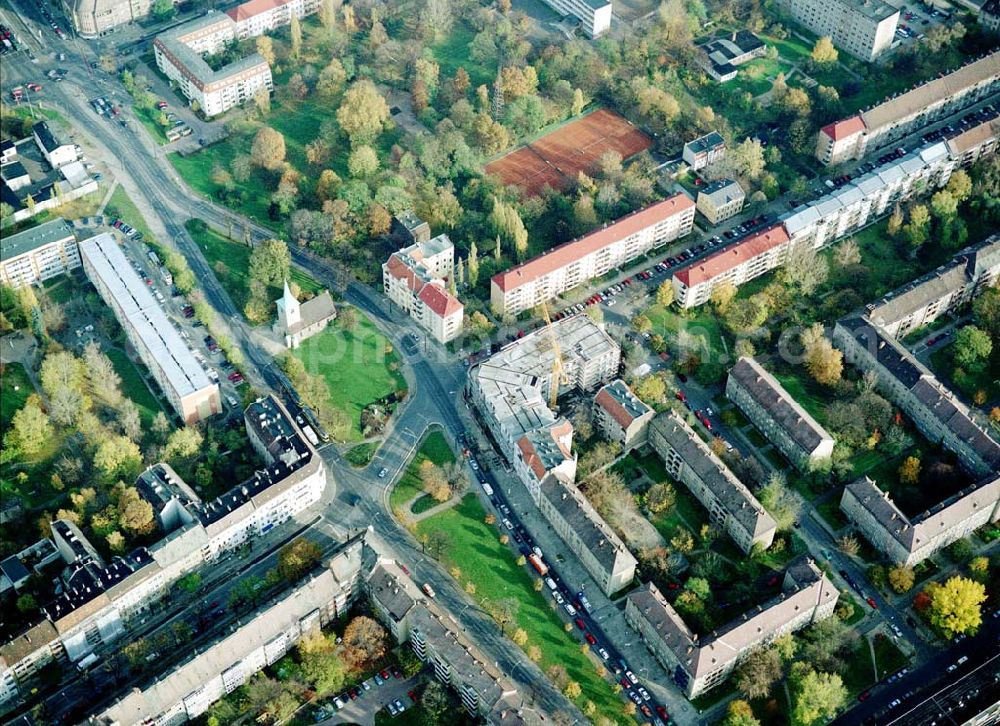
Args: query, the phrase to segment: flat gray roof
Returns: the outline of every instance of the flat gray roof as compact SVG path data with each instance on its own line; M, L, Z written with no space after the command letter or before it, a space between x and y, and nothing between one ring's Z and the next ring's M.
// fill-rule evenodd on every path
M0 245L0 260L5 261L32 251L51 243L74 238L73 231L66 219L58 218L10 236L4 236Z

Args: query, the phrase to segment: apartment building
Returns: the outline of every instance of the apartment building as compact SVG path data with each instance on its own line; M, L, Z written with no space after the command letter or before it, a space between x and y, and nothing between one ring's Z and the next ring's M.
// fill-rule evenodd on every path
M867 154L890 145L930 124L941 120L1000 92L1000 51L994 51L952 72L937 77L860 113L822 128L818 135L816 157L825 164L834 165L850 159L861 159ZM819 0L802 0L811 3Z
M749 553L755 544L767 549L771 544L776 532L776 523L750 491L729 469L678 413L671 411L655 418L650 425L648 438L651 446L664 461L668 474L674 479L684 484L708 511L713 522L721 526L743 552Z
M544 0L545 4L563 16L571 16L579 20L581 30L591 39L597 38L607 32L610 28L612 16L612 3L608 0Z
M639 399L621 379L616 379L600 389L594 399L594 422L606 439L621 444L625 451L646 443L648 425L655 414L652 408Z
M608 595L619 589L632 579L636 560L575 487L576 456L572 451L573 426L548 406L554 385L558 394L573 389L588 391L617 374L621 350L600 326L583 314L554 322L550 330L543 328L515 341L470 370L467 393L495 443L550 524L577 554L587 569ZM557 345L561 363L556 365Z
M709 184L699 190L696 206L697 210L714 226L736 215L742 210L745 199L745 194L738 182L730 179L720 179Z
M20 684L51 659L78 661L98 647L116 641L184 575L210 565L239 546L267 535L272 529L318 501L327 483L324 464L280 402L274 396L251 403L243 416L249 440L265 461L266 467L213 500L204 503L168 464L157 464L145 471L134 484L141 497L151 504L163 536L155 542L105 563L74 524L60 520L53 524L53 539L68 568L61 577L61 592L42 608L45 621L0 649L0 682L11 679ZM51 636L45 642L38 640L42 633Z
M374 612L378 618L389 631L399 644L409 641L410 631L411 615L418 602L427 598L417 587L411 578L405 577L395 562L381 559L366 578L365 587Z
M784 264L790 245L789 237L784 226L777 225L752 234L696 262L673 273L672 282L677 303L685 309L703 304L709 300L714 289L724 281L738 286Z
M383 278L383 291L390 300L404 310L441 344L451 341L463 331L464 305L448 291L446 285L454 273L454 246L445 233L426 241L417 242L392 254L382 266Z
M862 535L893 562L900 565L913 566L955 541L968 536L984 524L1000 520L1000 479L995 472L981 481L968 487L913 518L907 517L890 497L889 492L881 490L874 481L866 476L845 486L840 503L841 510Z
M228 43L236 40L237 24L230 16L213 10L201 17L175 27L157 36L153 43L154 53L158 69L177 85L179 90L188 100L191 106L210 118L251 99L260 90L272 91L273 87L270 65L256 52L214 71L204 60L203 55L219 53Z
M807 471L817 464L829 459L833 451L835 440L788 392L778 381L753 358L741 357L729 372L726 387L726 395L785 457L800 470Z
M493 276L491 283L491 306L499 316L519 314L627 263L652 250L690 233L693 227L695 212L695 203L684 194L678 194L620 219L582 237L559 246L511 269Z
M629 585L634 579L637 561L625 544L596 511L586 498L572 482L564 480L555 474L547 474L541 483L538 504L540 510L556 532L577 556L592 577L606 595L611 596Z
M249 615L237 621L225 635L204 649L194 650L181 662L155 679L133 689L92 717L88 723L98 726L184 723L205 713L213 703L248 682L255 673L275 663L297 644L300 639L345 614L360 594L363 536L348 541L337 553L292 590L265 604Z
M683 148L682 159L693 171L698 171L724 158L726 151L725 139L717 132L713 131L706 135L686 143Z
M236 38L242 40L266 34L276 29L290 24L293 16L300 18L316 13L320 6L319 0L250 0L226 11L228 16L236 23Z
M994 33L1000 32L1000 0L986 0L980 8L978 16L978 23L984 30Z
M834 0L830 3L819 0L782 0L780 7L797 21L817 35L830 37L835 47L865 62L872 62L891 48L899 20L900 9L880 0Z
M864 371L874 371L878 378L878 388L905 413L928 440L940 444L956 455L961 466L977 477L985 477L1000 470L1000 446L981 425L976 422L967 406L956 398L922 363L891 336L861 315L852 315L838 321L833 332L833 342L844 354L845 360Z
M153 5L153 0L62 0L63 8L81 37L89 39L105 35L119 27L147 17L150 13Z
M103 233L80 243L79 248L84 270L102 298L114 313L132 346L148 369L179 417L186 423L191 424L219 413L222 409L219 386L213 383L143 281L136 272L111 234Z
M868 318L889 336L900 339L913 331L963 307L987 288L996 284L1000 276L1000 233L976 246L962 251L950 262L882 298L879 302L868 306Z
M277 316L272 328L284 341L286 348L293 349L299 347L303 341L323 331L336 317L336 309L329 291L325 290L302 303L292 294L286 280L282 297L276 301Z
M432 237L430 225L419 217L411 210L405 210L393 216L390 232L391 237L405 247L420 243L428 242Z
M32 126L32 134L45 159L53 169L57 169L66 164L77 161L78 157L75 145L61 140L54 134L46 121L39 121Z
M71 226L64 219L58 218L10 236L5 236L0 252L0 283L16 288L41 282L82 266L77 241Z
M640 636L647 647L667 671L674 674L674 680L691 700L719 685L750 653L782 636L823 620L833 614L839 595L837 588L807 556L803 555L789 563L786 569L780 594L708 635L700 636L692 631L655 585L651 583L630 593L626 599L625 620Z

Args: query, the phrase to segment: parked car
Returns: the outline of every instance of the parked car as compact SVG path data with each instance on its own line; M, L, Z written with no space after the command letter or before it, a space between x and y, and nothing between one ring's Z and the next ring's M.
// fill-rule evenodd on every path
M596 637L589 632L585 632L584 635L585 639L589 644L594 645L597 643Z

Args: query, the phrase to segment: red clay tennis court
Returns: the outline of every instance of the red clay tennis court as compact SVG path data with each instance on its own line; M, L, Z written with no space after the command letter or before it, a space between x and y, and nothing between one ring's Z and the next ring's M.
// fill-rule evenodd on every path
M599 109L548 134L488 164L485 169L488 174L499 176L505 184L522 186L529 194L538 194L546 184L555 189L561 189L581 171L591 173L601 155L610 150L616 151L626 159L651 147L651 141L647 136L621 116L607 109Z

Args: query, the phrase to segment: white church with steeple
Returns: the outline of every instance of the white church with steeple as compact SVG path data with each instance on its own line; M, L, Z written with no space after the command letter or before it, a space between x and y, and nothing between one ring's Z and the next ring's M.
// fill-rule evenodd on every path
M330 292L325 290L311 299L300 303L292 293L286 279L282 297L276 301L277 317L273 327L275 333L283 337L286 347L290 349L299 347L302 341L323 330L336 316L336 310Z

